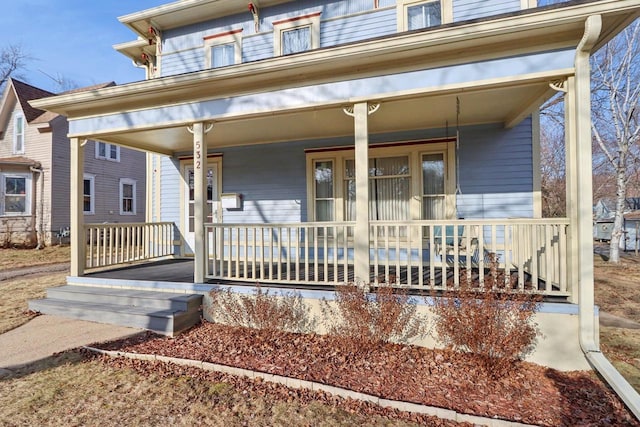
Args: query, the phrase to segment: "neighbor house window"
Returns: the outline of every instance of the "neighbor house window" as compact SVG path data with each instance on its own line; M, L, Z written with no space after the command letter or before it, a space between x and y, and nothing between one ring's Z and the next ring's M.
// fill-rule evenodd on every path
M455 166L454 140L420 141L394 144L370 145L368 168L368 212L370 221L378 221L435 220L453 217L455 210L455 176L452 172ZM340 147L335 150L329 150L325 148L307 150L309 205L314 221L356 221L356 168L353 149Z
M24 116L21 112L17 112L14 117L14 128L13 151L14 154L23 154L25 150L25 120Z
M436 26L453 21L452 0L400 0L397 7L398 29L400 31L414 30Z
M242 29L240 29L214 35L204 37L205 55L205 68L217 68L237 64L242 62L241 54L242 38Z
M98 159L103 159L113 161L120 161L120 147L116 145L100 142L95 142L95 151L96 149L95 157Z
M274 30L274 51L276 55L287 55L302 52L320 47L320 12L311 14L282 20L273 22Z
M120 180L120 215L136 215L136 181L130 179L124 178Z
M83 212L86 214L95 214L95 176L93 175L85 174L83 184Z
M0 215L30 215L30 193L31 179L29 174L0 174L0 182L2 194L0 209Z

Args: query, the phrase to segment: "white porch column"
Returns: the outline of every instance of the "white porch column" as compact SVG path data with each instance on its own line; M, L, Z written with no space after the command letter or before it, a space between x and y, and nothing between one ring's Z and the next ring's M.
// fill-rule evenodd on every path
M369 167L368 160L368 102L354 104L353 114L354 113L355 154L356 196L356 205L355 209L356 221L354 233L354 278L356 283L360 282L365 285L368 285L370 281L369 264L370 259L369 220L369 208L368 171Z
M86 140L71 137L70 142L70 232L71 255L70 276L77 277L84 275L86 245L84 229L83 191L84 189L84 147Z
M203 283L206 273L206 264L207 260L206 253L204 224L206 219L207 189L207 146L205 138L204 122L193 123L193 153L194 163L193 167L194 173L194 240L194 283Z
M578 284L578 253L579 249L578 226L578 212L577 203L578 199L577 158L576 117L576 92L575 77L572 76L567 79L566 86L567 91L564 97L565 109L565 158L566 192L566 214L569 219L570 225L568 232L567 258L567 266L569 291L571 292L570 301L574 303L578 302L579 287Z

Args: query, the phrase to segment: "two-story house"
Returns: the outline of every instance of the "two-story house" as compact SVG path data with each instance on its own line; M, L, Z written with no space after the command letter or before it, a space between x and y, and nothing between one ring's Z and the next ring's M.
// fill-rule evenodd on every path
M10 79L7 83L0 104L0 246L29 246L54 244L61 241L70 225L70 149L67 119L63 116L32 107L28 101L54 96L51 92L40 89L15 79ZM90 222L128 223L145 221L145 153L100 141L87 141L85 152L85 167L80 184L82 191L82 215ZM110 83L69 91L68 94L88 92L114 86Z
M593 285L590 87L590 56L640 15L640 0L575 0L539 6L535 0L182 0L119 18L138 38L114 47L148 71L146 81L32 101L33 106L68 116L73 176L71 222L74 241L71 284L132 287L206 293L214 284L227 283L240 291L256 284L308 288L306 298L319 299L328 295L322 288L346 283L389 284L413 289L446 291L472 272L481 286L492 259L513 285L546 295L538 316L544 335L531 360L561 369L589 369L589 365L608 366L599 353L597 313L593 301ZM147 240L160 255L193 256L180 276L174 264L154 264L103 275L92 273L93 267L103 267L105 249L81 211L84 141L94 139L148 152L148 222L162 231ZM556 93L562 93L566 104L567 218L541 219L539 106Z

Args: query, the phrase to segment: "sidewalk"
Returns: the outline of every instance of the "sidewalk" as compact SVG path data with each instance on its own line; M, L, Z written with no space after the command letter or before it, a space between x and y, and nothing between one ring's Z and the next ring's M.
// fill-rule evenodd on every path
M0 378L2 374L2 370L11 369L49 357L53 354L77 347L98 342L113 340L136 334L143 330L138 329L97 323L93 322L71 319L52 315L42 315L17 328L0 335Z

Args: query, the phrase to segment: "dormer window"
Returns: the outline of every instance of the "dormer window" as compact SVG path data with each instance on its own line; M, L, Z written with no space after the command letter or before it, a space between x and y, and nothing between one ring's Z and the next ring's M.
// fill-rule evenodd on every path
M13 150L13 154L24 154L25 146L25 121L24 116L21 112L17 112L14 117L14 127Z
M217 68L241 63L242 29L239 29L205 37L204 36L205 56L205 68Z
M414 30L436 26L453 21L452 0L400 0L398 3L397 15L398 23L398 31L407 31Z
M274 30L274 49L275 55L288 55L315 49L320 46L320 12L273 22Z

